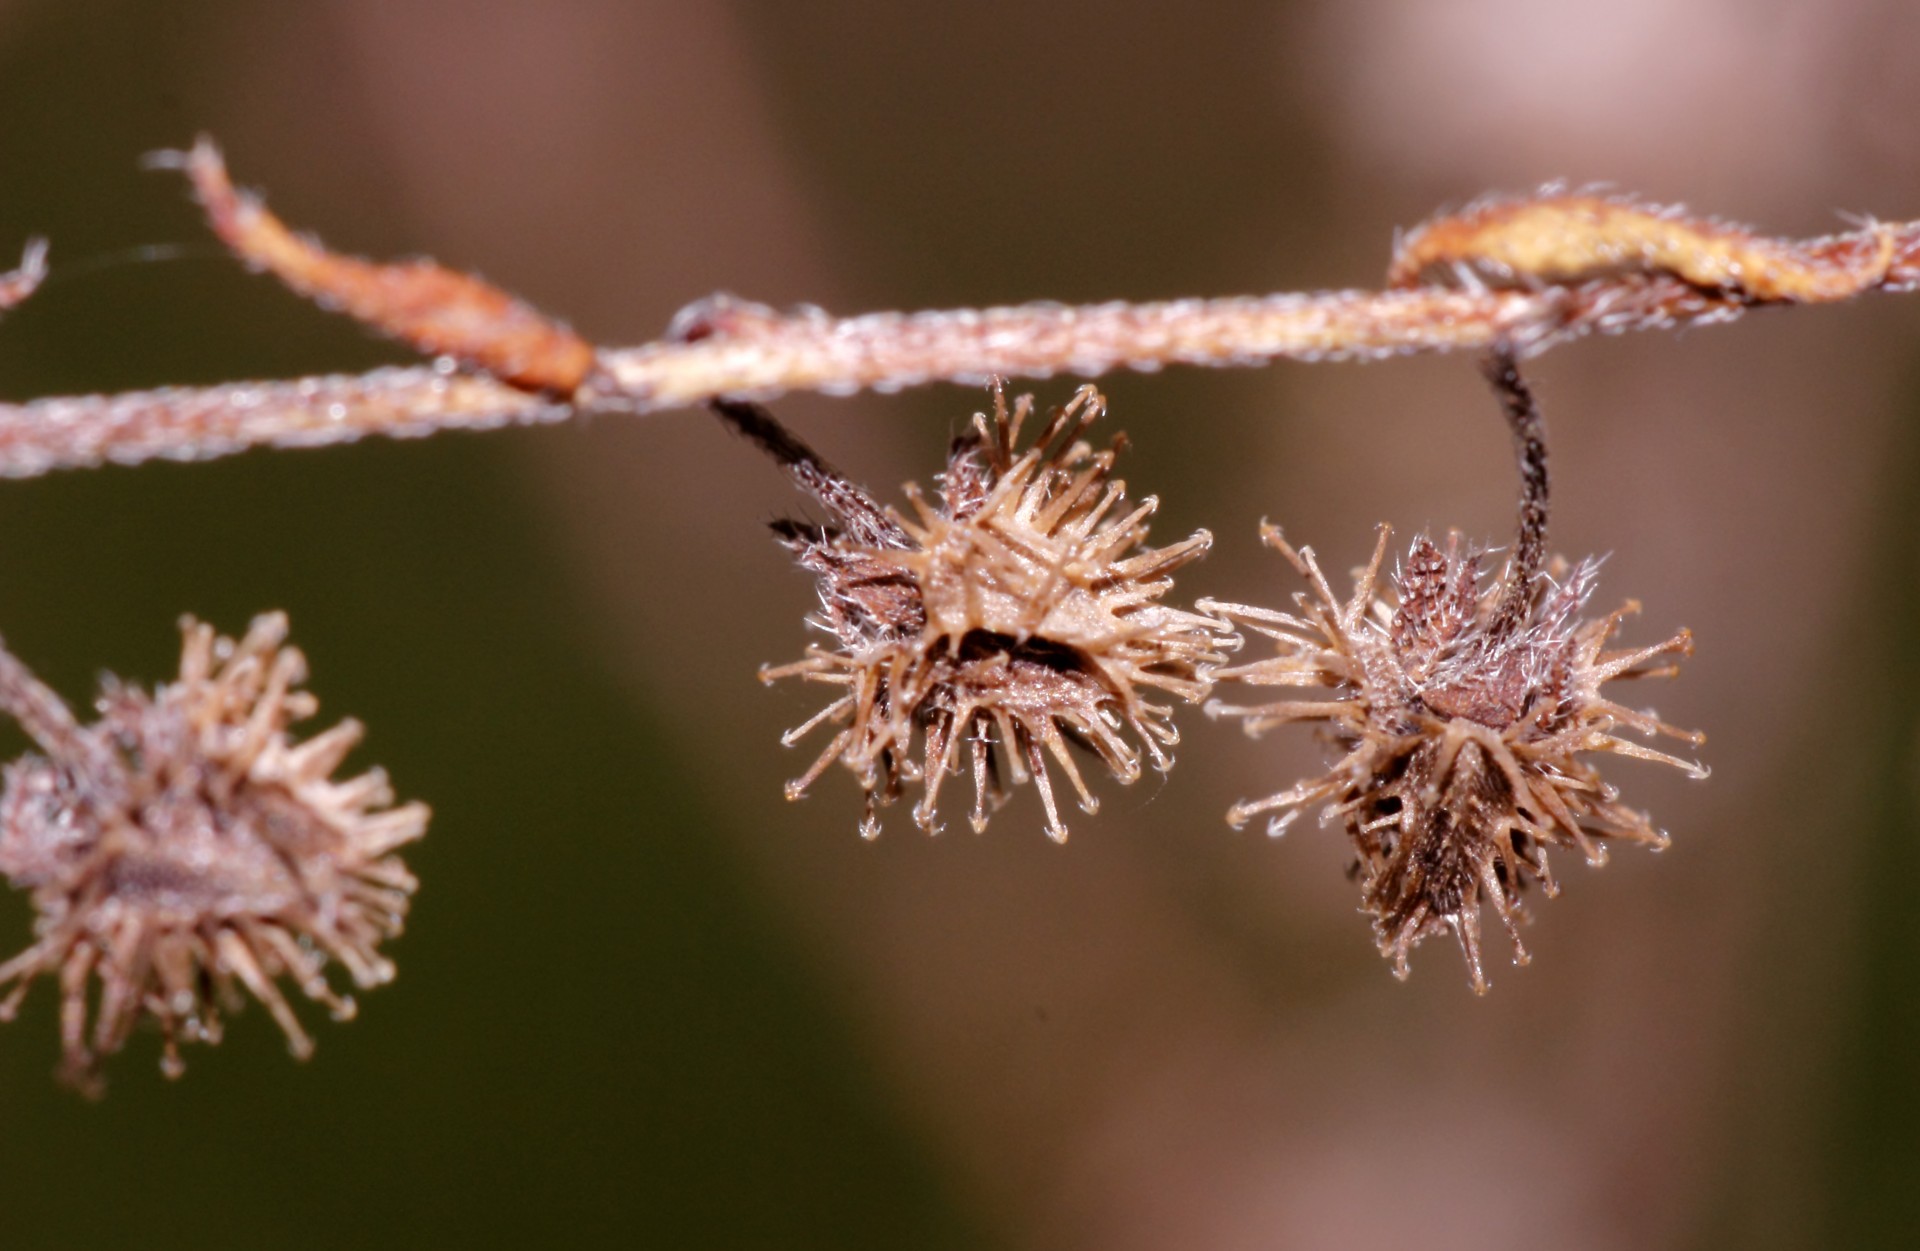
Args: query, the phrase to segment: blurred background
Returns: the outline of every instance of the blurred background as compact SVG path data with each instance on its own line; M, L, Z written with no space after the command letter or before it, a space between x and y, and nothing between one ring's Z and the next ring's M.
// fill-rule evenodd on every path
M1575 344L1532 370L1554 434L1557 548L1609 554L1597 603L1642 599L1629 642L1692 626L1701 647L1679 682L1632 693L1709 736L1710 783L1623 761L1609 775L1675 837L1661 855L1625 849L1601 872L1560 856L1564 897L1537 905L1526 970L1495 953L1492 994L1476 1000L1449 941L1423 947L1404 986L1374 953L1338 834L1305 821L1280 842L1223 825L1227 803L1278 789L1321 763L1306 733L1252 742L1190 713L1180 769L1121 790L1054 847L1027 792L982 836L922 836L898 807L875 844L856 837L856 787L837 771L794 806L780 792L815 749L778 746L816 700L755 681L757 665L798 656L813 592L764 529L799 503L774 469L700 413L65 475L0 486L0 629L20 656L77 701L106 669L148 682L172 673L182 612L238 632L255 611L288 609L324 710L371 726L363 757L436 809L398 979L298 1067L257 1007L169 1084L144 1036L111 1066L109 1098L92 1106L55 1086L55 996L43 986L0 1038L0 1209L9 1246L633 1245L743 1247L1773 1247L1906 1245L1920 1222L1920 958L1908 914L1917 874L1920 301L1878 296L1844 308L1763 312L1729 328ZM1920 215L1920 80L1909 71L1920 11L1878 0L1799 6L1696 0L1139 4L451 3L0 0L0 250L50 235L55 277L0 327L0 392L9 397L362 369L406 355L243 271L212 246L174 175L140 171L140 156L210 131L283 216L352 252L427 256L487 275L606 344L651 339L680 305L715 290L842 311L1373 286L1398 228L1485 191L1594 180L1800 236L1858 214ZM1377 521L1505 539L1515 490L1504 431L1468 360L1117 376L1106 383L1134 492L1160 494L1162 542L1208 526L1218 543L1178 592L1279 604L1296 585L1254 532L1265 515L1341 570L1364 559ZM824 452L883 493L929 475L982 395L945 386L892 397L789 400L779 411ZM0 901L7 951L27 943L25 902Z

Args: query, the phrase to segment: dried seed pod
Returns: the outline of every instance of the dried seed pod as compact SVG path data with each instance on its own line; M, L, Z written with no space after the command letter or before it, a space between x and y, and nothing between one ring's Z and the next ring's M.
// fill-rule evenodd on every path
M98 1091L100 1058L120 1050L140 1019L151 1019L163 1034L163 1072L180 1074L179 1042L218 1042L224 1013L239 1007L242 988L266 1006L300 1059L313 1045L277 983L284 976L342 1020L353 1015L354 1002L331 988L326 965L336 961L361 989L390 981L394 967L377 948L400 931L416 883L394 851L424 834L429 811L417 802L396 807L385 775L378 769L341 781L331 776L363 731L351 720L298 744L286 728L316 711L301 652L287 646L284 614L259 616L238 643L188 619L179 679L149 692L108 679L98 702L99 721L82 726L57 696L0 647L0 701L46 753L28 755L6 767L0 801L0 873L30 894L38 914L35 944L0 967L1 1019L11 1019L38 974L59 978L65 1077L83 1089Z
M1463 950L1475 992L1487 990L1480 948L1480 908L1490 906L1511 936L1517 964L1528 960L1516 926L1525 914L1520 892L1536 880L1549 897L1558 891L1546 861L1549 846L1576 848L1595 866L1605 861L1605 840L1664 847L1668 837L1643 814L1622 805L1586 755L1601 751L1663 763L1704 778L1706 768L1621 737L1620 731L1667 735L1697 746L1704 738L1617 703L1600 692L1610 680L1671 675L1693 642L1687 630L1651 647L1616 650L1607 646L1635 602L1597 620L1579 617L1594 587L1598 561L1546 571L1547 493L1545 444L1538 412L1509 355L1496 355L1489 370L1516 436L1523 481L1518 539L1501 579L1483 588L1479 553L1450 534L1444 548L1421 536L1393 577L1395 603L1376 593L1389 537L1386 527L1350 598L1337 598L1309 548L1291 547L1272 526L1262 534L1308 582L1293 614L1236 604L1200 603L1276 640L1276 656L1215 672L1217 682L1326 689L1327 698L1249 706L1209 703L1208 714L1240 717L1250 735L1293 721L1319 725L1342 757L1327 775L1229 810L1234 826L1260 813L1275 813L1268 830L1277 835L1309 804L1345 826L1380 950L1405 978L1409 952L1428 936L1451 930Z
M1051 414L1032 447L1018 446L1033 405L1027 396L1010 405L996 386L993 416L981 414L951 449L937 504L909 485L913 518L897 515L835 472L757 406L727 401L715 405L722 418L763 446L833 516L830 525L778 522L774 530L818 581L822 612L812 623L835 639L796 663L762 670L764 681L795 677L840 688L839 696L785 739L791 743L823 724L835 732L812 766L786 789L796 799L837 760L853 771L867 797L860 832L878 834L878 810L912 780L925 788L912 813L917 824L933 833L941 785L965 766L974 778L973 826L979 832L1002 797L1001 772L1038 785L1050 837L1065 840L1049 768L1058 765L1087 813L1098 808L1068 744L1090 751L1124 784L1139 777L1143 756L1164 772L1177 737L1169 704L1153 702L1150 691L1198 702L1208 687L1201 674L1236 640L1222 622L1164 605L1173 571L1204 554L1212 539L1204 530L1165 549L1144 547L1155 499L1127 506L1124 484L1110 476L1122 439L1096 453L1080 436L1106 409L1100 394L1088 386Z

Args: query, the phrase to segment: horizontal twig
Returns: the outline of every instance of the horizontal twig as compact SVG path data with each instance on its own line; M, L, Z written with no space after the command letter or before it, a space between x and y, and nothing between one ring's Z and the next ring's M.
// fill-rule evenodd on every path
M259 446L304 447L350 441L371 433L406 438L449 429L477 429L563 419L574 409L487 377L425 367L380 369L370 373L196 388L172 388L98 396L59 397L0 407L0 476L29 477L58 469L137 463L153 459L204 460Z
M275 273L296 290L439 358L435 367L290 381L48 399L0 406L0 476L27 476L59 468L160 458L202 459L256 446L316 446L371 434L406 435L559 419L585 409L642 413L692 406L720 397L764 399L788 391L894 390L933 381L980 383L997 376L1098 375L1117 368L1376 359L1400 354L1502 348L1522 358L1576 337L1730 320L1756 305L1833 302L1874 290L1908 290L1920 283L1920 224L1878 224L1812 241L1779 240L1626 200L1553 194L1478 204L1407 233L1388 272L1390 289L1067 307L1057 304L836 318L814 308L788 313L719 296L683 311L660 341L633 348L594 349L563 326L489 285L422 260L386 265L338 256L280 224L256 198L232 188L216 150L205 140L176 161L187 170L217 232L249 265Z

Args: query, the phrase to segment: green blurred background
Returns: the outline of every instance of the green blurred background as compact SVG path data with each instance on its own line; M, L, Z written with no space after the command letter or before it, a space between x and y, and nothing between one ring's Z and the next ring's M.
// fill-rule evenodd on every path
M1692 625L1702 654L1656 701L1671 720L1711 731L1705 787L1627 765L1610 774L1676 834L1672 851L1559 870L1567 895L1537 909L1533 962L1475 1001L1450 950L1430 944L1404 987L1373 956L1333 835L1306 823L1279 844L1224 828L1221 810L1315 765L1307 742L1252 743L1192 716L1181 770L1116 792L1057 849L1023 798L986 835L925 839L899 814L875 845L855 838L853 787L831 775L797 808L778 796L805 756L776 745L808 697L758 687L755 666L799 654L810 595L762 527L794 506L779 477L696 413L0 483L0 629L15 652L76 701L104 669L149 682L172 671L182 612L238 632L255 611L287 609L324 709L371 727L362 756L436 811L397 980L296 1066L258 1010L167 1084L144 1037L114 1062L104 1103L58 1089L53 995L42 987L0 1042L0 1234L10 1246L560 1245L910 1247L1907 1245L1920 1223L1920 982L1908 886L1916 877L1920 408L1913 302L1886 298L1668 338L1580 344L1537 367L1556 438L1559 544L1610 555L1599 598L1647 601L1632 639ZM1739 3L1576 3L1098 4L140 3L0 0L0 248L50 235L55 278L0 326L0 392L9 397L362 369L406 355L244 273L212 246L174 175L139 171L139 156L210 131L283 216L346 249L476 268L607 343L641 342L709 290L842 310L1210 294L1373 283L1395 227L1488 189L1601 178L1799 234L1831 229L1833 208L1920 214L1910 16L1864 0L1759 16ZM1501 433L1466 361L1114 378L1136 490L1161 494L1160 537L1211 527L1219 548L1181 592L1275 602L1292 588L1252 535L1269 514L1341 569L1365 556L1374 521L1500 536L1513 490ZM782 407L823 450L880 489L928 474L978 395L941 390ZM0 901L9 951L29 932L18 899Z

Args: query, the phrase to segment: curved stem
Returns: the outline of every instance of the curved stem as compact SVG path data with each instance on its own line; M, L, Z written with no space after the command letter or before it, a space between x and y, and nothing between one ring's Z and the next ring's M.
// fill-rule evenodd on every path
M1495 349L1483 362L1483 372L1497 393L1513 436L1521 481L1515 546L1507 568L1503 591L1489 628L1495 635L1509 634L1524 625L1532 603L1534 582L1544 567L1547 553L1549 514L1549 485L1544 424L1538 405L1520 373L1512 350L1504 345Z
M784 469L797 486L831 512L853 540L861 546L906 549L913 547L910 538L868 491L833 468L762 406L751 402L723 398L712 401L709 407L727 426L756 444Z

